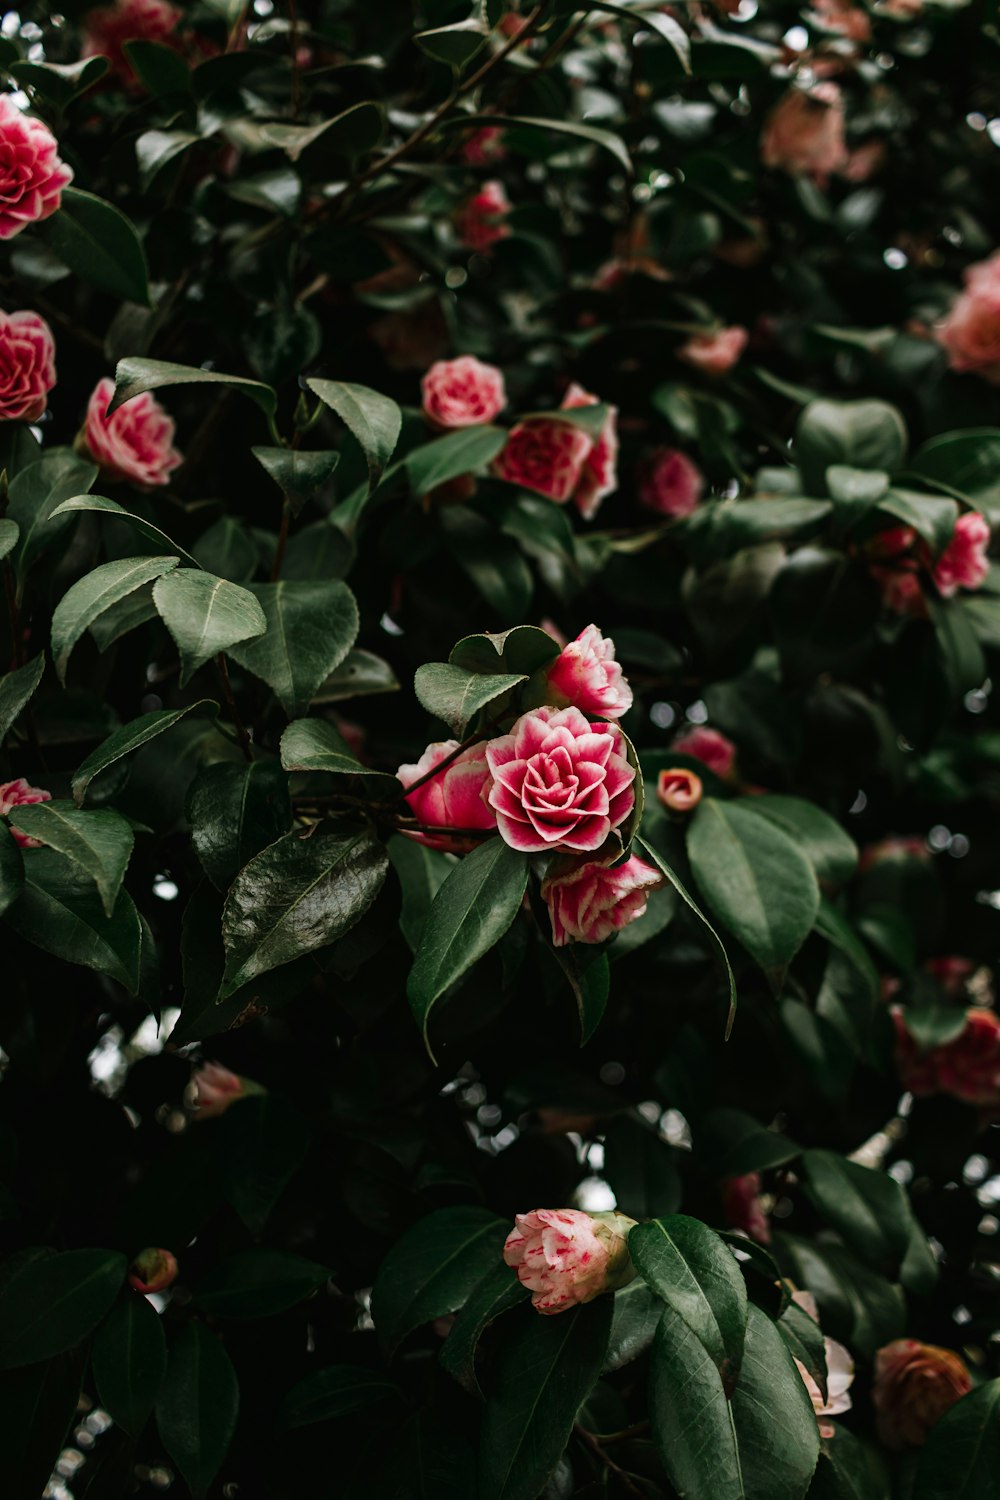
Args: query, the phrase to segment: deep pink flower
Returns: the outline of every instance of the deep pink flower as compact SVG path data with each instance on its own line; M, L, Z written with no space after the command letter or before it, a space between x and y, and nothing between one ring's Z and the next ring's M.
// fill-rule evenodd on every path
M896 1032L896 1058L902 1084L910 1092L918 1096L946 1093L968 1104L989 1108L1000 1106L1000 1018L993 1011L980 1007L972 1007L967 1011L965 1029L951 1041L923 1051L907 1029L904 1009L895 1006L891 1012Z
M506 843L524 852L542 852L562 849L591 853L601 847L610 833L621 825L633 809L635 772L626 759L625 742L616 724L588 721L578 709L543 706L519 717L510 734L491 741L486 747L487 762L494 778L488 801L496 811L499 830Z
M167 1289L174 1281L178 1273L178 1264L174 1254L164 1249L149 1247L140 1252L130 1267L128 1278L129 1286L145 1295Z
M503 141L504 132L503 127L486 125L473 132L464 143L461 154L464 161L471 166L484 166L503 160L507 154Z
M977 589L983 583L989 571L987 554L990 538L990 528L984 517L977 512L970 511L962 514L957 519L952 537L933 569L934 581L942 597L952 597L960 588Z
M248 1090L244 1079L218 1063L205 1062L196 1069L192 1077L192 1082L196 1090L196 1119L203 1120L220 1116L238 1100L246 1096Z
M105 415L114 393L114 382L105 376L98 384L88 402L82 438L88 452L109 478L129 480L144 487L168 484L171 472L182 462L182 456L172 445L175 432L174 421L149 392L144 392L128 401L110 416Z
M84 16L84 34L83 57L103 55L109 58L112 73L130 86L136 86L139 82L124 50L125 43L135 40L150 41L174 47L179 26L184 14L166 0L117 0L116 4L91 10Z
M467 749L442 771L428 780L405 799L414 815L421 823L446 830L451 828L492 830L496 825L496 817L485 798L492 780L483 745L479 744ZM416 763L400 765L396 774L403 786L407 787L430 772L459 747L457 739L430 744ZM453 850L474 848L474 842L453 837L413 834L414 838L432 847Z
M657 796L662 805L671 811L679 813L688 813L693 811L701 801L703 794L703 782L693 771L679 767L660 770L657 783Z
M573 495L574 502L585 519L591 519L596 513L604 497L617 488L617 458L619 446L617 431L617 407L609 405L599 436L590 448ZM599 404L598 398L584 390L579 384L573 383L569 388L561 405L564 410Z
M875 1357L873 1396L879 1438L886 1447L898 1451L922 1446L933 1427L952 1406L973 1388L970 1372L959 1356L950 1350L909 1339L898 1339L878 1350Z
M633 693L615 657L614 641L604 638L597 625L591 624L584 629L575 640L569 643L545 672L551 701L562 706L571 705L586 713L610 719L620 719L632 705Z
M771 1242L770 1220L761 1200L762 1179L758 1171L727 1179L722 1186L722 1203L725 1222L731 1228L742 1231L750 1238L765 1246Z
M565 504L574 496L581 482L587 460L594 445L585 432L570 423L553 418L530 418L511 427L506 444L492 464L494 474L505 481L535 491L560 504Z
M823 186L831 174L839 171L847 164L848 154L844 133L844 108L840 89L833 82L822 82L807 91L794 87L784 94L767 117L761 138L761 157L765 166L780 169L794 175L807 175Z
M729 780L734 776L737 751L733 742L721 732L706 726L695 725L674 741L671 750L699 759L716 775L723 780Z
M23 113L14 102L10 94L0 94L0 241L9 240L33 223L46 219L60 208L62 190L72 181L73 171L58 157L56 139L42 122Z
M693 461L680 451L669 448L659 448L640 465L638 499L647 508L661 515L672 517L683 517L694 511L704 491L704 477Z
M54 386L56 380L54 339L48 323L37 313L25 310L7 314L0 311L0 421L19 420L31 422L37 420L46 409L48 391Z
M749 337L748 331L739 325L722 328L713 333L694 336L678 350L678 358L711 376L721 376L727 373L739 360L747 344Z
M519 1281L532 1292L532 1305L542 1314L555 1314L624 1286L634 1275L626 1238L635 1221L615 1212L592 1215L580 1211L540 1209L515 1217L515 1227L506 1239L503 1254L506 1264L516 1270Z
M16 806L34 805L52 800L51 792L31 786L23 777L0 785L0 817L7 816ZM24 848L41 848L41 842L11 827L9 831L17 844Z
M458 429L477 424L491 422L503 409L507 401L503 374L498 368L482 362L473 356L462 356L453 360L439 361L433 364L422 378L421 385L424 413L433 426L443 430Z
M510 229L505 220L512 207L502 183L497 180L490 180L460 206L455 215L455 227L460 240L471 252L486 253L494 244L510 235Z
M953 303L947 315L935 330L935 336L947 353L950 366L954 371L977 373L993 384L1000 383L1000 252L995 252L991 257L968 268L964 274L965 287Z
M554 945L559 948L571 942L599 943L645 914L647 907L647 892L663 885L665 879L659 871L633 855L615 867L610 860L578 863L563 872L549 873L542 884L541 893L548 906Z

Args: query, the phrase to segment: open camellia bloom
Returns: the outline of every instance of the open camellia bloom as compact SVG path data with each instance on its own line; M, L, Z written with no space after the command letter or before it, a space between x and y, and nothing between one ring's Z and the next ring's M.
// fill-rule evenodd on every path
M987 553L990 537L990 528L984 517L977 512L968 511L958 517L951 539L933 569L934 581L943 598L951 597L961 588L972 590L979 588L989 572Z
M493 462L492 469L496 476L510 483L535 491L560 504L566 504L572 499L580 483L593 443L586 433L572 424L555 418L530 418L512 426L503 449Z
M438 773L425 781L404 799L420 823L447 829L495 829L496 816L486 798L492 779L483 744L471 746ZM431 743L417 762L400 765L396 775L405 788L426 776L459 748L458 740ZM458 836L441 836L414 833L412 837L433 847L452 850L473 848L475 844Z
M996 252L991 257L968 268L964 275L965 288L955 300L948 314L937 326L934 334L946 352L950 367L957 372L976 374L993 384L1000 383L1000 252Z
M827 1394L825 1398L817 1383L801 1361L796 1358L795 1363L806 1387L816 1413L821 1435L825 1437L833 1437L833 1428L823 1419L841 1415L851 1409L853 1402L849 1391L854 1379L854 1363L849 1351L837 1341L824 1335L824 1350L827 1369ZM820 1320L815 1299L807 1290L795 1290L792 1300L818 1324Z
M421 382L423 409L428 421L438 428L450 430L492 421L507 405L503 373L499 369L472 356L462 356L453 360L438 361L429 368Z
M692 366L711 376L722 376L735 366L745 349L749 338L748 330L739 326L720 328L717 332L695 335L678 350L678 357Z
M821 82L808 91L796 87L789 90L777 103L765 123L761 138L761 159L766 166L783 170L794 175L807 175L823 186L832 173L838 172L847 164L848 154L844 132L844 108L840 89L833 82Z
M673 742L671 749L681 754L688 755L701 761L722 780L730 780L735 773L736 759L736 746L730 739L719 731L699 724L686 731Z
M567 645L545 673L548 687L558 705L571 705L586 713L613 719L620 719L632 705L634 695L615 657L614 641L603 636L598 626L591 624L586 627L575 640Z
M519 1281L532 1292L532 1304L539 1313L555 1314L622 1287L635 1275L628 1251L627 1236L636 1221L616 1212L592 1214L570 1209L551 1210L541 1209L515 1217L515 1227L507 1237L503 1253L506 1264L516 1270Z
M931 1429L950 1408L973 1388L970 1372L960 1357L950 1350L904 1338L892 1342L876 1352L873 1394L879 1437L886 1447L897 1451L922 1446Z
M678 450L670 448L659 448L639 466L639 500L647 508L661 515L673 518L685 517L695 510L704 491L705 481L700 471L690 458Z
M573 494L573 500L584 519L591 519L597 512L602 500L617 488L617 460L619 445L617 433L617 408L608 406L600 433L589 449ZM585 391L578 383L572 383L562 403L562 409L570 409L599 404L599 398Z
M72 181L73 171L58 157L56 140L46 125L22 112L9 94L0 94L0 242L11 239L30 225L48 218L60 208L62 190Z
M128 401L109 416L106 411L114 394L114 382L106 377L100 381L89 399L82 437L83 445L109 478L131 481L145 488L168 484L170 475L182 462L182 455L172 446L176 428L171 417L149 392L144 392Z
M896 1031L896 1057L902 1083L907 1090L917 1096L945 1093L974 1106L993 1108L1000 1106L1000 1019L994 1011L974 1006L966 1012L965 1028L953 1040L923 1051L907 1029L904 1009L894 1006L892 1013Z
M657 782L657 796L662 805L671 811L678 813L688 813L693 811L701 801L703 794L703 783L696 773L686 769L677 767L660 770Z
M46 409L48 392L56 383L55 344L49 324L37 313L25 310L8 314L0 312L0 421L18 420L32 422L37 420Z
M138 85L137 76L124 50L125 43L138 40L172 46L184 14L166 0L119 0L116 4L91 10L85 17L84 56L104 55L110 59L112 73L130 86Z
M624 822L633 809L635 771L626 758L625 743L616 724L588 721L578 709L543 706L519 717L510 733L486 744L486 758L494 780L488 798L496 812L499 831L507 843L525 853L562 849L589 853L599 849L610 833Z
M663 885L665 878L660 872L633 855L616 866L609 861L586 862L548 875L542 884L541 893L548 906L554 946L560 947L574 941L592 944L599 943L646 913L648 892Z
M455 227L459 238L468 250L482 254L489 251L493 245L509 236L511 231L506 219L511 207L504 185L499 180L490 180L460 206L455 215Z
M0 816L7 816L15 807L43 803L51 800L52 795L49 791L31 786L23 777L0 785ZM17 844L24 848L34 848L41 847L40 841L31 837L14 828L10 828L10 832Z

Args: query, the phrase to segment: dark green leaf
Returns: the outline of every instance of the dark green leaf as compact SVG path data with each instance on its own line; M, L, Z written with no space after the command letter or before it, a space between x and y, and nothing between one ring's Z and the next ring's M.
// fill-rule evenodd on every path
M551 118L479 114L477 118L478 125L499 125L512 129L523 127L519 133L524 135L550 131L567 136L583 145L598 146L612 154L630 176L633 169L628 150L621 137L609 131L561 116ZM461 120L447 123L461 124Z
M302 1301L325 1284L331 1274L329 1268L284 1251L253 1247L222 1259L200 1280L195 1291L195 1305L213 1317L243 1319L272 1316ZM232 1110L231 1115L238 1115L241 1110Z
M6 836L0 837L0 915L22 894L24 880L23 858L17 842L7 832Z
M878 1269L897 1271L907 1251L911 1237L912 1217L905 1189L885 1172L859 1165L832 1151L807 1150L801 1160L807 1192L820 1214L866 1262Z
M234 1368L222 1344L203 1323L192 1322L181 1330L170 1350L166 1377L156 1403L156 1420L162 1444L196 1497L204 1495L219 1470L229 1448L235 1429L239 1406L239 1388Z
M357 635L359 622L357 603L349 587L338 579L315 582L289 581L250 585L250 591L262 606L267 626L266 634L237 645L228 653L273 690L289 718L303 714L330 674L343 662Z
M828 1397L826 1356L824 1336L817 1321L802 1307L790 1299L782 1314L777 1325L793 1358L801 1362L818 1387L825 1401Z
M460 73L485 45L488 38L488 31L479 19L470 19L415 34L414 41L428 56L451 67L456 73Z
M290 448L256 446L251 449L252 453L286 498L294 514L298 514L310 497L330 479L341 456L335 449L309 452Z
M282 764L287 771L318 771L336 774L363 775L376 780L395 782L396 778L384 773L372 770L359 761L331 724L320 718L298 719L288 726L281 737L281 752Z
M179 651L182 665L179 685L184 686L198 668L221 652L240 642L263 635L267 628L264 612L252 593L239 586L200 570L180 568L159 578L153 588L153 600Z
M674 1214L680 1206L682 1187L671 1149L654 1130L629 1116L612 1122L605 1134L604 1174L615 1195L619 1211L637 1220L645 1220Z
M77 581L62 598L53 613L51 629L53 660L59 680L64 683L70 655L79 638L106 611L126 598L139 588L175 568L180 560L177 556L121 558L101 565Z
M106 913L91 879L81 868L50 849L30 850L31 860L26 862L24 887L18 900L8 908L5 918L25 939L62 960L87 966L116 980L132 994L138 994L140 977L141 933L140 918L130 895L121 889L110 914Z
M170 47L160 42L138 39L124 41L123 50L135 73L150 94L159 96L174 93L189 93L191 88L191 73L186 60Z
M337 414L361 446L367 460L371 481L377 479L393 455L401 428L402 415L396 402L364 386L344 382L315 378L304 381L305 386L327 406Z
M526 1300L529 1294L502 1260L498 1261L473 1290L459 1312L441 1350L440 1360L445 1369L472 1394L481 1395L476 1368L476 1354L480 1340L488 1327L501 1315Z
M641 1278L637 1278L614 1295L614 1311L604 1367L605 1372L613 1372L629 1364L647 1351L653 1342L663 1311L663 1303Z
M716 1234L699 1221L684 1215L674 1214L635 1227L629 1235L629 1248L634 1264L652 1290L672 1308L694 1332L720 1371L726 1392L731 1393L740 1371L747 1323L747 1296L745 1283L734 1256Z
M88 788L95 776L125 756L133 752L190 714L215 716L219 706L210 700L203 699L178 709L152 711L144 714L117 730L88 756L72 777L73 794L78 806L82 805Z
M259 1234L288 1183L306 1158L311 1138L309 1127L299 1110L281 1095L266 1092L241 1100L240 1108L227 1110L220 1124L216 1143L225 1197L251 1231Z
M712 947L721 961L728 983L729 1005L726 1033L727 1039L736 1013L737 997L735 979L724 945L713 927L675 873L651 845L638 837L634 842L640 852L644 852L652 862L666 877L670 884L697 918L707 933Z
M18 579L22 580L29 569L70 524L70 519L61 513L62 502L89 489L98 474L96 466L78 457L71 449L50 450L18 472L10 484L8 514L19 527L19 539L13 557Z
M35 1259L14 1273L0 1291L0 1370L48 1359L75 1346L94 1329L114 1300L126 1276L126 1258L119 1253L101 1250L72 1250Z
M766 818L784 831L795 841L814 867L818 879L841 885L855 872L858 860L857 846L835 819L814 804L799 798L770 793L746 799L740 806Z
M391 667L383 659L368 651L352 649L347 654L342 663L328 676L314 696L314 702L327 703L344 701L356 697L398 691L400 685Z
M878 504L879 511L884 512L916 530L936 553L943 551L952 536L959 508L953 499L937 495L924 494L909 490L894 488Z
M410 451L404 460L413 492L419 496L425 495L437 487L457 478L484 470L505 445L507 434L504 429L486 425L473 427L449 433Z
M114 810L79 810L72 802L57 800L14 808L9 816L12 824L30 837L66 856L94 881L106 915L111 918L133 847L134 834L127 820Z
M464 505L451 505L440 510L439 522L449 549L460 566L502 623L522 619L529 608L534 586L530 570L518 547L483 516Z
M117 1304L99 1330L92 1351L93 1368L99 1399L117 1424L131 1436L138 1437L150 1413L166 1371L166 1343L160 1317L146 1297L130 1290Z
M801 470L808 494L824 494L827 469L835 465L844 465L857 469L880 470L891 473L900 467L906 452L907 432L901 416L896 408L878 400L838 401L823 398L806 405L799 419L794 444L795 459Z
M525 674L479 674L448 663L430 662L419 667L415 673L414 688L417 699L427 711L448 725L454 734L463 736L467 724L480 710L527 680Z
M45 657L44 650L23 666L5 675L0 681L0 744L4 741L11 728L37 689L45 670Z
M237 872L254 856L288 831L292 819L287 777L275 760L249 763L222 762L202 767L189 788L186 809L195 850L206 873L219 890L226 890Z
M529 675L551 662L559 655L560 647L550 634L536 626L520 625L499 633L481 633L465 637L457 643L450 654L450 663L472 673L523 674Z
M961 1399L937 1422L920 1454L913 1491L913 1500L988 1500L994 1491L1000 1467L1000 1378L987 1381Z
M732 1108L712 1109L700 1118L697 1133L698 1148L704 1155L709 1173L720 1179L744 1175L750 1172L766 1170L793 1160L799 1153L799 1147L779 1132L766 1128L750 1115Z
M147 191L163 168L189 150L200 143L201 137L188 131L151 129L142 133L135 141L136 158L142 190Z
M127 217L105 200L75 188L64 188L59 211L38 225L38 232L49 247L70 270L94 287L119 299L150 306L148 275L144 251L135 227Z
M156 526L139 516L126 511L118 502L99 495L81 495L64 500L52 513L54 518L58 516L68 516L81 511L97 512L111 515L132 526L149 541L163 550L164 554L175 554L193 566L197 566L193 557Z
M270 421L276 411L277 397L272 388L260 382L209 370L146 358L129 357L119 361L116 370L116 389L109 409L112 413L139 393L173 386L197 384L221 385L247 395L258 405Z
M279 1406L276 1421L280 1431L350 1416L388 1400L398 1400L400 1396L398 1387L376 1371L353 1365L335 1365L316 1372L299 1381L284 1398Z
M402 904L399 921L400 928L411 950L416 952L433 899L455 865L455 856L432 848L397 833L391 837L387 846L389 856L402 888Z

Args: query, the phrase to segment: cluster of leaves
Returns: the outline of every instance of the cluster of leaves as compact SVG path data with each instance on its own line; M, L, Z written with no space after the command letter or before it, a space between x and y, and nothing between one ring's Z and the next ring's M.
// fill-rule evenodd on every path
M923 613L892 614L871 573L872 538L905 525L936 560L968 507L1000 525L997 387L950 371L932 332L969 264L1000 246L997 150L987 127L999 59L995 19L975 5L873 6L862 46L785 0L676 15L655 4L544 0L514 16L468 0L191 3L174 42L127 42L128 78L83 55L88 13L75 1L58 16L31 4L3 24L0 65L75 171L58 211L2 247L3 304L41 312L56 335L58 379L41 424L2 423L1 775L47 789L53 800L14 807L0 833L0 903L9 977L0 1011L0 1476L10 1500L36 1500L63 1453L54 1496L179 1493L508 1500L642 1494L650 1500L989 1500L1000 1460L1000 1393L995 1336L997 1125L947 1094L902 1112L888 991L926 1046L955 1037L969 1003L933 978L928 959L967 956L984 998L995 962L1000 580L943 598L925 568ZM462 856L418 842L395 770L445 734L475 738L531 703L534 675L591 619L613 640L636 697L623 723L648 793L622 836L666 877L644 916L609 943L553 948L530 860L494 837ZM503 369L511 414L551 412L575 379L599 402L561 415L593 434L618 410L619 486L593 521L491 475L509 417L439 435L420 414L419 378L433 360L465 352ZM631 1285L558 1317L538 1317L500 1252L515 1212L612 1202L633 1219ZM761 166L759 133L805 47L804 67L838 76L851 148L883 147L882 174L822 184ZM876 1351L902 1335L962 1351L977 1384L916 1454L890 1455L877 1443L870 1392ZM116 407L151 391L174 415L183 464L160 491L111 482L75 440L91 390L114 371ZM823 1325L857 1360L854 1410L822 1438L794 1359L825 1389L823 1339L790 1290L814 1294ZM639 504L638 467L658 445L686 450L711 491L689 516L665 521ZM726 1232L723 1184L758 1172L775 1213L770 1249ZM714 380L677 357L688 339L721 323L753 330L740 365ZM197 1119L188 1081L205 1055L258 1084L217 1120ZM724 779L669 746L678 728L707 721L736 742L739 772ZM455 215L494 177L512 205L496 243L470 251ZM146 1245L176 1254L181 1276L155 1308L125 1283L129 1261ZM673 818L652 794L661 769L694 769L707 793L691 819ZM911 846L859 862L859 848L902 834ZM466 149L485 127L503 157Z

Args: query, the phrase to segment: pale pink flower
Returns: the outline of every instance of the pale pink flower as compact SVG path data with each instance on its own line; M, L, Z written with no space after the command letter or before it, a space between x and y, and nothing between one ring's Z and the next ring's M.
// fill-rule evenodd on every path
M734 743L721 732L706 726L698 725L692 727L676 739L671 747L673 751L698 759L722 780L730 780L735 772L737 750Z
M693 771L677 767L660 770L657 783L657 797L661 804L669 810L676 813L690 813L697 807L703 797L703 782Z
M740 326L729 326L712 333L696 335L686 342L677 352L678 358L707 374L714 377L722 376L732 369L741 357L749 338L748 330Z
M935 336L946 352L950 366L954 371L976 373L995 385L1000 383L1000 252L995 252L991 257L968 268L964 274L965 289L958 295L947 315L935 328Z
M600 629L592 623L584 629L575 640L569 643L545 672L551 702L561 706L571 705L586 713L610 719L620 719L633 704L632 691L616 659L614 642L609 638L604 638Z
M594 445L586 433L572 424L555 418L530 418L514 425L510 430L506 444L492 464L493 474L506 481L539 493L560 504L565 504L573 497L581 482L587 460Z
M806 175L823 185L832 173L838 172L847 164L848 154L844 133L844 109L840 89L833 82L822 82L807 91L794 87L784 94L767 117L761 138L761 157L765 166L781 169L794 175Z
M591 1215L577 1210L539 1210L515 1216L515 1227L506 1239L503 1254L506 1264L516 1270L519 1281L532 1292L532 1304L539 1313L555 1314L624 1286L635 1275L627 1248L627 1234L636 1221L614 1212Z
M970 1105L992 1109L1000 1105L1000 1018L991 1010L981 1007L967 1009L965 1027L961 1033L950 1041L928 1049L921 1049L906 1025L905 1010L897 1006L891 1012L896 1034L896 1060L901 1082L906 1090L920 1097L940 1093L948 1094Z
M48 218L59 209L63 190L72 180L73 172L58 156L56 140L46 125L22 112L8 93L0 94L0 242L11 239L30 225Z
M661 515L676 518L688 515L695 510L704 491L705 484L704 477L693 461L680 451L669 448L659 448L640 464L638 500L647 508Z
M842 1344L824 1335L824 1349L827 1372L827 1397L823 1396L817 1383L801 1361L795 1360L796 1366L810 1396L819 1425L821 1436L828 1438L833 1437L834 1429L822 1419L841 1415L852 1408L852 1399L849 1392L854 1379L854 1362L849 1352ZM795 1290L792 1300L819 1325L819 1316L815 1299L809 1291Z
M762 1179L759 1172L752 1172L728 1179L723 1183L721 1196L725 1221L729 1227L741 1231L760 1244L767 1245L771 1240L770 1221L761 1198Z
M129 1269L128 1282L133 1289L145 1295L164 1290L174 1282L178 1273L178 1264L174 1254L164 1249L149 1247L140 1252Z
M439 361L433 364L422 378L421 385L424 413L431 424L442 430L458 429L492 421L503 409L507 401L503 374L499 369L472 356L462 356L453 360Z
M609 834L626 820L635 805L635 771L627 761L625 743L616 724L588 721L578 709L542 706L519 717L509 734L487 743L486 758L494 779L488 798L496 812L499 831L509 845L524 852L544 852L560 849L592 853L601 847Z
M872 1395L879 1438L887 1448L898 1451L922 1446L934 1426L949 1409L972 1389L971 1374L961 1358L951 1350L909 1339L897 1339L876 1352Z
M105 376L98 384L88 402L82 437L85 447L108 478L131 481L145 488L167 484L171 473L182 461L182 455L172 446L175 433L175 423L151 393L144 392L128 401L108 417L107 408L114 394L114 382Z
M405 799L417 820L426 825L443 829L492 830L496 825L496 818L485 797L492 781L483 744L477 744L467 749L440 772L418 787ZM395 774L406 788L433 770L460 747L457 739L429 744L417 763L402 764ZM412 834L414 838L432 847L453 850L469 849L476 843L459 837Z
M633 855L615 867L610 860L579 863L562 872L549 873L542 884L541 893L548 906L554 946L561 947L573 942L597 944L646 914L648 892L663 885L665 878L659 871Z
M39 315L31 311L18 311L8 315L0 310L0 421L19 420L30 422L36 421L46 409L48 392L56 382L54 337L47 322Z
M192 1081L196 1091L196 1119L201 1120L218 1117L247 1093L246 1081L222 1065L214 1062L204 1062L193 1072Z
M84 34L83 57L103 55L109 58L112 73L132 87L139 81L124 50L125 43L135 40L155 42L174 47L179 26L184 14L166 0L119 0L116 4L91 10L84 17Z
M587 454L579 480L573 495L574 502L585 519L591 519L596 513L603 498L617 489L617 460L619 445L617 433L617 407L609 405L599 435ZM584 390L577 382L569 387L560 409L570 409L599 404L598 398Z
M485 253L496 243L509 236L511 231L505 220L512 207L502 183L498 180L489 180L460 206L455 215L455 227L459 238L465 247L474 252Z
M981 586L990 570L987 552L990 540L990 528L984 517L977 512L969 511L958 516L951 539L933 569L934 583L943 597L951 597L961 588L973 590Z
M49 802L52 798L51 792L31 786L23 777L0 785L0 817L7 817L15 807ZM41 847L41 841L28 836L12 826L9 831L17 844L26 849Z

